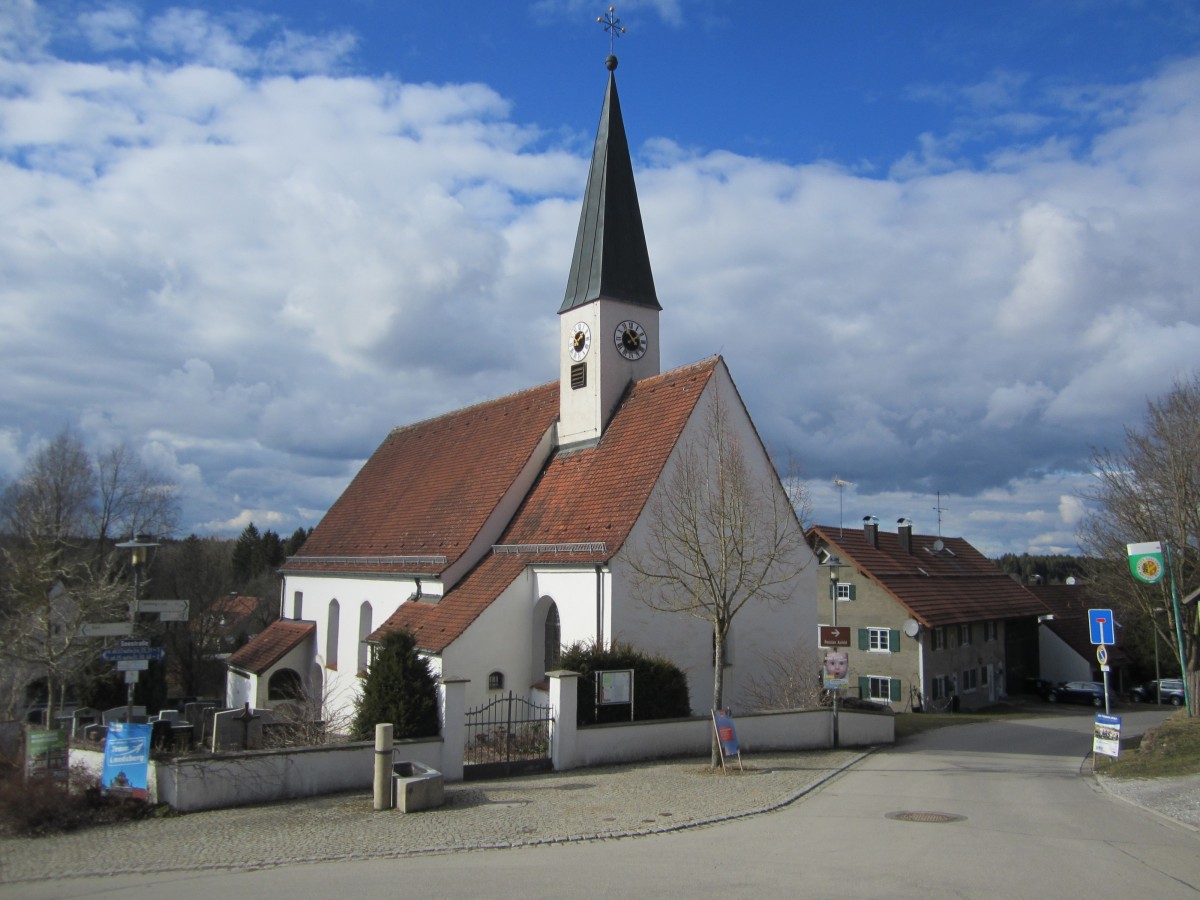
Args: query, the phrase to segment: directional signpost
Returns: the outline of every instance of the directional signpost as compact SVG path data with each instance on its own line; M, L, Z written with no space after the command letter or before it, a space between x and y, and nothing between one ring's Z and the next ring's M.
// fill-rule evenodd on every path
M133 626L128 622L118 622L114 623L85 623L79 626L79 635L83 637L97 637L124 636L132 634Z
M850 648L850 639L851 629L845 626L827 625L819 625L819 646L831 648L843 647Z
M138 608L139 613L158 613L162 621L187 621L189 606L189 601L184 599L162 599L158 600L151 599L139 601Z

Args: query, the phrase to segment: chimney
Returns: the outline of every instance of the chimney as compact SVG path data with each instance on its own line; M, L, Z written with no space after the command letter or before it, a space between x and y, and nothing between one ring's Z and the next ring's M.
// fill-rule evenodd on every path
M911 555L913 551L912 546L913 522L903 516L897 520L897 530L899 542L902 551L907 554Z
M872 547L878 548L878 520L876 516L869 515L863 517L864 527L864 533L867 540Z

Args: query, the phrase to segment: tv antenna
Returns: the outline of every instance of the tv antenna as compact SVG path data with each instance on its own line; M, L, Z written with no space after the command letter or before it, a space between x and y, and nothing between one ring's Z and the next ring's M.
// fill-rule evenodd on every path
M854 485L855 483L840 478L835 475L833 479L833 485L837 488L839 496L839 540L843 535L843 495L845 487Z
M940 539L942 536L942 513L949 509L941 506L940 490L936 494L937 501L935 507L932 508L937 514L937 534Z

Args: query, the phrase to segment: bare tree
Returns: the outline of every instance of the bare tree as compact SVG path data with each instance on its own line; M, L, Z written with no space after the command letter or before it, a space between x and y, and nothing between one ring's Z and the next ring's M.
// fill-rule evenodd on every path
M1183 675L1189 679L1190 694L1195 699L1200 683L1200 629L1196 603L1180 608L1180 620L1177 624L1166 578L1154 585L1145 585L1129 575L1126 544L1157 540L1170 543L1172 574L1181 597L1200 585L1200 376L1193 375L1189 381L1178 381L1166 395L1148 403L1145 423L1139 428L1127 428L1122 451L1097 451L1093 456L1097 484L1083 496L1093 505L1080 530L1080 545L1094 560L1095 590L1127 619L1141 619L1169 645L1179 650L1178 634L1182 634Z
M711 624L713 645L713 708L723 708L725 646L731 626L737 614L750 603L782 603L791 596L790 586L804 565L806 543L795 509L804 499L789 497L773 468L763 476L756 475L731 424L722 394L715 390L696 438L681 447L674 467L648 511L649 538L644 551L630 559L640 600L655 610L688 614ZM713 764L720 762L714 739ZM788 482L800 489L798 478Z
M0 581L0 617L6 639L0 643L0 661L5 665L4 681L27 680L31 670L47 681L51 711L71 681L95 658L97 641L79 636L82 623L124 619L129 586L123 583L122 560L104 552L104 532L110 523L145 521L147 510L154 510L159 522L173 522L174 492L164 479L153 479L124 452L93 461L77 435L66 429L30 458L21 474L0 496L0 525L7 537L3 547L3 577ZM167 500L161 504L133 498L147 495ZM100 548L100 552L88 552L90 544Z
M169 479L147 466L127 443L121 443L98 454L95 461L97 491L93 531L100 556L107 551L110 538L129 536L144 532L153 535L168 535L174 531L178 517L178 503L175 486Z

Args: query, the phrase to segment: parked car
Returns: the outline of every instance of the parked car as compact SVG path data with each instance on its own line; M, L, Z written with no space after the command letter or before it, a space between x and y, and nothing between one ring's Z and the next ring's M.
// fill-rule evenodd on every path
M1181 679L1162 679L1158 681L1151 681L1132 689L1130 693L1130 699L1135 702L1158 703L1158 691L1161 687L1161 702L1165 704L1169 703L1175 706L1182 706L1185 700L1183 683Z
M1071 681L1057 684L1047 690L1044 694L1045 700L1052 703L1058 702L1086 704L1098 707L1104 706L1104 687L1101 682L1083 681Z

